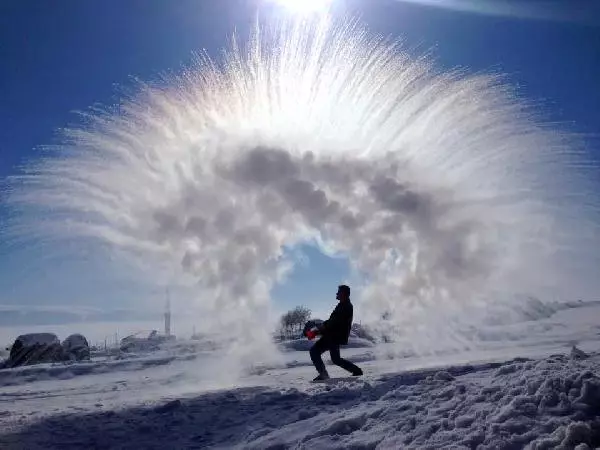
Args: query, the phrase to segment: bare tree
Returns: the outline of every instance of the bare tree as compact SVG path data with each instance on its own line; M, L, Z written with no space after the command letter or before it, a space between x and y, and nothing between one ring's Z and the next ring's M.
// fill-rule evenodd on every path
M298 337L302 331L304 324L311 318L311 310L304 306L297 306L297 307L289 311L282 316L280 320L280 334L282 339L293 339Z

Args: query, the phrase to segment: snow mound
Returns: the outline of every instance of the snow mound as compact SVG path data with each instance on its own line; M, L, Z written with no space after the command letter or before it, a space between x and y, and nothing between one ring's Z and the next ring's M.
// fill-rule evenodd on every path
M233 448L256 449L294 448L305 449L378 449L399 448L414 449L446 447L488 449L526 448L530 450L588 448L600 447L600 379L596 374L600 357L591 353L587 359L573 359L566 355L557 355L539 360L516 359L505 363L489 363L410 371L327 384L312 384L306 381L291 383L281 388L253 386L207 393L189 398L165 398L160 401L126 409L51 416L22 427L0 427L0 448L51 448Z
M143 370L150 367L161 366L169 364L177 359L181 359L174 356L158 356L154 357L132 358L101 361L85 361L69 363L50 363L0 370L0 387L7 386L14 386L55 379L69 379L74 377L98 374L102 374L119 371L134 371Z
M525 297L521 303L512 305L512 309L508 310L491 306L487 317L482 321L486 325L508 325L520 322L537 321L553 317L556 313L567 310L582 308L598 307L600 301L586 301L582 300L562 302L555 301L551 302L544 301L531 297Z

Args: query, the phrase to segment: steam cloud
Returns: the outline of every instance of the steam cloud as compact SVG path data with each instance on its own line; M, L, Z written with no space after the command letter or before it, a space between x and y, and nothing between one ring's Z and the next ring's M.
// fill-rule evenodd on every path
M356 22L337 23L321 17L257 28L247 48L234 41L221 64L202 56L190 68L155 85L145 85L117 109L91 113L82 127L66 131L65 143L33 167L31 172L14 180L13 202L42 214L19 216L16 232L50 240L82 238L84 242L97 242L149 273L149 282L196 286L198 303L220 329L249 341L267 342L266 331L256 326L268 312L270 290L294 265L283 249L313 241L347 255L355 269L367 277L360 302L362 320L383 327L381 317L413 343L441 346L440 339L457 341L457 323L473 321L490 305L509 304L526 295L547 299L585 297L597 291L598 207L587 173L594 168L570 136L540 125L533 112L519 102L498 76L438 72L428 58L411 58L399 44L373 37Z

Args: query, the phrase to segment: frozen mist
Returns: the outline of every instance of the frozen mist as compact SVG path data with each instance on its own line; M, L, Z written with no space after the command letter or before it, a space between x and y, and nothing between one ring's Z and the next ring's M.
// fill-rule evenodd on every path
M9 201L22 212L11 225L14 235L50 245L75 240L77 246L61 247L68 259L84 244L147 274L147 284L194 287L196 304L218 329L243 338L232 351L238 355L268 342L268 330L255 326L269 314L271 288L288 274L295 263L286 250L303 243L316 243L326 252L347 255L365 285L356 287L363 320L389 333L401 332L405 343L421 349L471 345L459 331L463 325L477 324L490 309L508 308L530 296L547 302L587 298L598 289L598 201L588 174L593 169L579 140L545 122L536 110L520 100L499 74L470 74L464 70L440 71L428 55L414 56L399 42L373 35L357 21L319 17L257 25L248 42L236 36L220 61L200 55L190 67L152 83L143 83L119 105L86 112L80 125L64 130L64 140L12 181Z

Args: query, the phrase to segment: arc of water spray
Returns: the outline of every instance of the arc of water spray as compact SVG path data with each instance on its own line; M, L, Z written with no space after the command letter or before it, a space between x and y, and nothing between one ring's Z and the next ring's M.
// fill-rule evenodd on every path
M544 299L581 297L597 291L598 203L587 174L592 167L582 150L568 134L541 124L535 113L516 98L500 76L438 71L430 58L409 56L400 43L374 37L356 21L337 22L324 16L257 27L247 47L234 41L219 63L201 55L191 67L152 86L144 85L117 109L92 112L81 127L65 131L65 142L27 174L14 179L13 205L32 207L33 215L18 216L15 232L48 241L79 238L84 242L99 242L148 272L150 284L165 274L172 284L196 283L199 302L219 327L250 341L265 334L256 324L269 301L269 290L294 263L286 258L283 247L319 240L332 249L349 255L354 268L368 275L360 305L363 321L378 325L383 315L410 340L429 347L456 340L457 324L477 316L472 311L510 303L524 293Z

